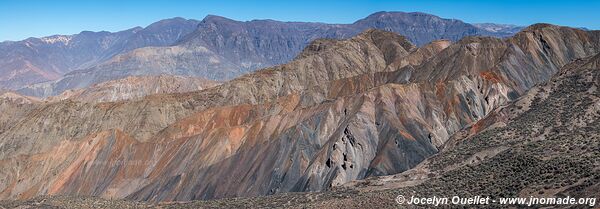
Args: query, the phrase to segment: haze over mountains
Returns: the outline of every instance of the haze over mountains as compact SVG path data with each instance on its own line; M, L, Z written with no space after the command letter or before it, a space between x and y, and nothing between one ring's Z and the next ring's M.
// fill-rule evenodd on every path
M405 36L418 46L440 39L448 39L454 41L466 36L475 35L485 35L503 37L512 35L517 30L491 30L474 26L458 20L444 19L424 13L377 12L352 24L333 24L290 22L282 22L271 20L258 20L242 22L211 15L200 21L177 18L160 21L145 28L136 28L115 33L103 32L85 32L71 36L55 36L38 39L32 38L18 42L3 42L0 46L0 50L6 54L0 54L0 71L4 76L0 78L0 88L19 89L21 93L41 97L57 95L68 89L83 88L96 83L132 76L155 75L164 74L202 77L207 79L224 81L261 68L289 62L311 41L318 38L330 38L337 39L351 37L369 28L375 28L395 32ZM54 81L30 86L26 86L45 81Z
M148 46L167 46L194 30L199 21L177 18L159 21L144 28L138 27L114 33L106 32L95 32L85 31L75 35L58 35L41 38L30 38L22 41L14 42L9 41L0 43L0 71L2 75L0 79L0 88L19 88L24 85L46 81L59 79L66 73L76 70L93 66L114 56L138 48Z

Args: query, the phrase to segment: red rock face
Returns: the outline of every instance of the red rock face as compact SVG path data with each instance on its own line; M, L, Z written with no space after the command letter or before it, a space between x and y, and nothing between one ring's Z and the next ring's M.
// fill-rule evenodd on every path
M0 167L7 171L0 172L0 198L26 198L43 194L75 194L157 201L166 201L261 195L292 191L311 191L320 190L370 176L398 173L414 167L424 159L436 153L452 134L484 117L495 108L516 98L532 86L546 80L567 62L600 51L600 35L596 32L587 32L547 25L535 25L507 40L488 38L467 38L450 45L446 42L436 42L417 49L404 38L389 32L370 30L350 39L341 41L318 41L311 45L295 60L287 64L262 70L202 91L188 93L155 95L134 101L95 104L66 101L41 105L0 135Z

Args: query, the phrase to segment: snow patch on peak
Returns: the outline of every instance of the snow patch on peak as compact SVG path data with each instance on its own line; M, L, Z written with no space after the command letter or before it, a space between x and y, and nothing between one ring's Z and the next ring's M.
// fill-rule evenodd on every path
M72 40L72 36L60 35L56 35L54 36L50 36L41 38L42 41L49 44L61 43L65 45L68 45L71 40Z

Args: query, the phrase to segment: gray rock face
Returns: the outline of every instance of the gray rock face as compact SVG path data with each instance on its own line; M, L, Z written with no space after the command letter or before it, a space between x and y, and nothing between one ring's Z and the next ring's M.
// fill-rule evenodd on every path
M91 67L67 73L62 79L54 82L30 86L19 91L25 94L41 97L56 95L65 90L86 87L92 84L130 76L166 74L202 77L213 80L228 80L264 67L268 67L288 62L298 55L304 47L313 40L321 38L336 39L348 38L370 28L374 28L398 33L406 37L418 46L422 46L434 40L443 39L455 41L463 37L475 35L506 36L506 33L497 33L483 30L458 20L445 19L423 13L379 12L371 15L352 24L334 24L291 22L282 22L271 20L256 20L244 22L232 20L222 17L210 15L199 23L197 29L178 41L173 46L140 48L127 53L118 55L109 60Z

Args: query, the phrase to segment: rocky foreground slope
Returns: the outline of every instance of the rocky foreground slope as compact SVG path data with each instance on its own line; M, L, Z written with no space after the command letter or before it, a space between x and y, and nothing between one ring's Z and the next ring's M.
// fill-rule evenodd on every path
M319 40L312 43L294 60L289 63L249 74L206 90L190 93L157 95L134 101L105 103L85 103L69 100L45 104L25 112L26 117L11 122L0 135L0 197L4 199L24 199L46 194L55 195L84 195L154 201L173 201L261 195L295 191L318 191L366 177L393 174L411 169L433 154L456 132L486 116L495 108L517 98L533 86L548 80L558 69L571 61L598 53L600 49L600 34L596 31L586 31L550 25L533 25L509 39L470 37L452 44L440 40L418 49L405 38L389 32L369 30L347 40Z

